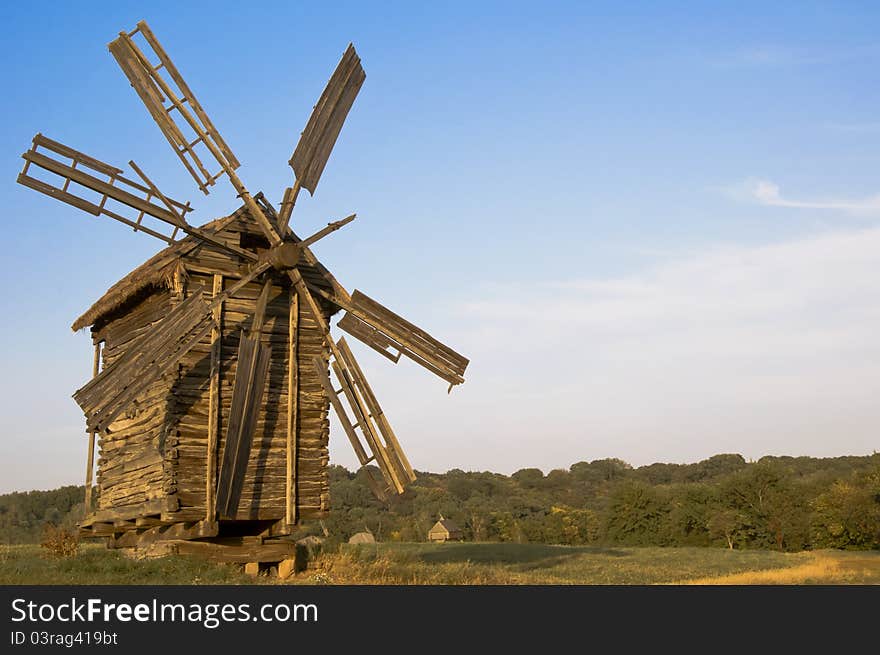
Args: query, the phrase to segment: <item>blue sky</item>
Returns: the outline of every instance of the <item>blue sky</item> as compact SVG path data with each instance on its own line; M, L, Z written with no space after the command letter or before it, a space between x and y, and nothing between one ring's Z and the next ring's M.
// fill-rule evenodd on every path
M612 455L637 465L658 461L693 461L718 452L829 455L871 453L877 446L880 306L880 109L878 13L873 3L651 3L651 8L615 3L358 4L272 3L149 3L34 4L2 8L2 196L6 239L4 311L0 491L81 481L85 446L81 415L69 395L90 375L89 337L69 332L70 323L113 282L157 250L159 242L103 218L96 219L13 183L24 151L37 131L120 167L133 158L168 195L194 203L193 222L204 222L235 209L235 198L225 186L204 197L180 165L105 47L116 33L147 19L242 164L239 173L252 192L263 190L275 203L292 180L287 160L321 90L349 40L357 47L368 76L313 198L301 197L293 222L303 234L356 210L359 219L315 249L348 289L361 288L472 358L468 383L447 397L442 383L412 364L394 366L365 348L356 351L417 470L552 468ZM332 460L350 466L355 459L338 431L331 440Z

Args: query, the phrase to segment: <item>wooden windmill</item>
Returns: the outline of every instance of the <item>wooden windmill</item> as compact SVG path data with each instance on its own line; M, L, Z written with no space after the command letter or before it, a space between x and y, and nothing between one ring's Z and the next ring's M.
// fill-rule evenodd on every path
M197 227L187 221L191 206L166 197L134 162L128 162L140 181L124 177L124 171L37 133L17 182L95 215L104 215L166 242L167 247L117 283L72 325L75 331L90 326L95 348L93 378L74 394L90 432L85 503L90 508L95 437L99 439L97 506L80 525L89 534L109 536L117 547L138 546L157 540L177 540L181 550L241 561L280 560L291 545L271 538L287 535L300 519L321 516L329 509L328 460L329 405L333 407L377 495L400 493L416 477L391 427L344 338L332 339L329 322L334 312L346 311L338 326L394 362L404 355L453 385L461 384L468 360L358 290L350 295L312 253L310 245L355 219L355 215L331 223L308 238L299 238L288 225L299 193L304 188L313 194L342 125L366 76L353 46L349 45L313 111L290 160L296 181L285 190L278 212L261 194L251 195L235 171L240 164L145 21L110 43L108 48L181 161L205 195L224 174L244 204L230 215Z

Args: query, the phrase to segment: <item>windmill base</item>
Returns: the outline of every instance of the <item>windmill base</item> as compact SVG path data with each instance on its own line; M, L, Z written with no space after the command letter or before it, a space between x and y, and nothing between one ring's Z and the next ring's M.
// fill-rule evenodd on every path
M108 549L124 549L135 558L171 555L190 555L213 561L251 564L287 562L285 570L292 570L298 561L305 562L308 553L290 537L293 528L282 519L236 521L180 520L180 512L164 513L156 503L145 503L143 507L111 510L98 510L79 524L80 537L105 538Z
M184 540L174 539L157 541L146 545L135 546L130 554L136 558L157 557L172 555L185 555L198 557L213 562L237 563L253 565L272 564L283 562L304 563L304 558L298 554L303 550L292 541L280 539L261 541L254 539L239 538L220 541L206 540Z

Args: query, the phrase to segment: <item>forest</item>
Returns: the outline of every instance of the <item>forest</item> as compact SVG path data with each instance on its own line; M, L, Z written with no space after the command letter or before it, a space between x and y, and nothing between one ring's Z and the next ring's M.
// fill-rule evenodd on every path
M363 473L355 474L340 466L331 466L331 511L328 518L304 525L299 533L325 534L330 541L344 541L357 532L370 530L378 541L425 542L427 531L441 515L458 523L468 541L583 545L596 544L643 546L707 546L736 549L768 549L795 551L824 548L851 549L880 549L880 452L871 455L828 458L769 456L750 462L737 454L720 454L692 464L657 463L636 468L618 459L583 461L545 473L536 468L523 468L509 476L490 472L466 472L457 468L441 474L417 471L418 479L403 495L381 503L370 490ZM47 523L72 527L83 513L83 487L68 486L50 491L17 492L0 496L0 543L35 543Z

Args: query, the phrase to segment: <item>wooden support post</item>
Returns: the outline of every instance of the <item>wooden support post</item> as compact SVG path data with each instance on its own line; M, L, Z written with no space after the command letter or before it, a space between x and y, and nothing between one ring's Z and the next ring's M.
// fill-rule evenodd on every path
M297 490L296 469L298 425L298 403L299 387L298 352L299 298L296 291L293 287L290 292L289 312L288 361L289 366L288 375L287 439L286 462L286 521L289 526L297 522Z
M220 517L226 519L235 519L246 472L270 363L271 349L268 344L262 344L261 336L264 325L265 313L272 284L272 278L267 276L257 301L255 311L249 334L242 333L240 342L237 368L233 387L223 455L217 485L217 504Z
M84 516L88 516L90 512L92 495L92 491L94 464L94 454L96 431L91 431L89 435L87 465L85 485L84 512ZM97 376L100 370L101 350L101 341L94 344L93 371L93 378Z
M206 521L213 521L216 516L216 488L218 440L220 416L220 383L222 302L215 305L212 310L214 325L211 331L211 361L209 395L208 433L207 438L206 485ZM213 277L213 299L219 298L223 291L223 276L216 273Z

